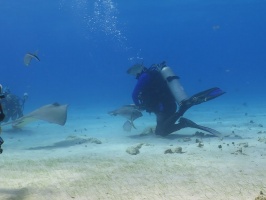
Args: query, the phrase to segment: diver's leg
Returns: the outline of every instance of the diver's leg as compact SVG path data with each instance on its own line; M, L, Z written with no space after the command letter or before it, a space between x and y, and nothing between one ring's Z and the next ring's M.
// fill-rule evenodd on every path
M179 122L176 125L175 123L177 120L177 115L175 114L171 116L170 117L166 119L162 122L158 124L160 125L157 132L158 122L157 123L156 132L157 130L156 134L163 136L166 136L181 129L189 127L194 128L198 127L200 125L198 125L190 120L189 120L185 118L180 118Z
M184 125L186 124L180 123L176 124L174 123L178 120L177 119L175 114L170 115L163 115L157 114L157 125L155 130L155 134L157 135L166 136L174 132L186 127L188 127Z
M163 113L156 113L156 123L157 121L155 132L156 135L161 135L161 136L165 135L165 121L167 118L167 116Z
M169 127L175 126L174 125L177 120L176 116L175 115L177 107L176 102L174 101L164 101L161 106L164 109L162 109L158 112L155 113L157 118L157 124L155 132L155 134L165 136L171 133L171 130L169 130Z

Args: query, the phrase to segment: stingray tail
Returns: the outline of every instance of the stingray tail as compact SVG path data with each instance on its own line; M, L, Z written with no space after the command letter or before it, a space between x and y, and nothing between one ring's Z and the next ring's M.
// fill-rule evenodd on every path
M134 129L137 129L134 124L133 121L130 121L131 124Z

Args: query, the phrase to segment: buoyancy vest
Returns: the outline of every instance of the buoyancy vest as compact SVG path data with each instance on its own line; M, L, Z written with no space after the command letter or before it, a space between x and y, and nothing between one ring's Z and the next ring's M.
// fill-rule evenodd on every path
M146 85L142 92L140 96L140 98L142 105L144 105L147 111L150 112L157 110L160 103L164 104L168 102L172 102L176 101L170 90L168 86L166 81L161 74L160 69L156 66L152 66L146 70L145 73L149 74L150 79L149 83Z

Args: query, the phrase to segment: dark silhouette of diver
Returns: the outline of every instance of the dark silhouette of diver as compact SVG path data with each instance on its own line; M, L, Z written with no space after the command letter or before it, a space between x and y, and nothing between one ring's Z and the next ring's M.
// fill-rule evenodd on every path
M155 113L157 119L157 123L155 133L157 135L166 136L174 132L186 127L195 128L208 132L214 135L219 137L221 134L217 131L210 128L199 125L192 121L183 117L184 113L191 107L198 104L208 101L226 93L217 87L212 88L196 94L189 98L187 97L183 88L178 81L179 77L175 76L169 67L164 62L158 65L153 65L148 69L141 64L137 64L128 69L127 73L135 76L138 81L133 91L132 96L133 101L141 110L145 110L150 113ZM179 109L176 113L177 107L176 101L179 105ZM178 123L175 122L179 119Z
M2 122L4 120L5 116L5 115L3 111L1 101L0 102L0 122ZM3 95L2 92L2 85L0 85L0 99L6 98L5 97L4 93ZM3 151L3 148L2 150L1 146L4 142L4 141L0 136L0 155ZM1 125L0 128L0 135L1 133L2 129L1 131Z
M3 120L3 122L7 122L10 120L14 121L15 120L23 116L23 114L24 104L28 96L25 92L23 98L19 98L19 97L11 93L9 89L7 87L3 93L2 85L0 85L0 97L1 101L0 106L0 124ZM0 155L3 151L1 147L1 146L4 142L4 141L0 136ZM0 134L1 132L1 125L0 127Z
M2 94L6 97L2 100L1 104L2 103L3 110L5 114L5 118L3 120L4 122L8 122L10 120L14 121L15 120L23 116L24 104L28 97L28 94L26 93L25 92L22 98L14 94L13 95L7 87Z

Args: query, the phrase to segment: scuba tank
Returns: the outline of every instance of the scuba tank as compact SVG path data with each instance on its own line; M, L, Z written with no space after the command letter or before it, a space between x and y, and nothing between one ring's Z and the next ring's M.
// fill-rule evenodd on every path
M182 101L188 98L187 94L186 94L184 89L182 85L181 85L179 81L179 77L175 75L171 68L164 63L166 62L164 62L160 65L159 69L162 76L166 81L169 88L171 92L175 99L178 103L180 106L181 101Z

